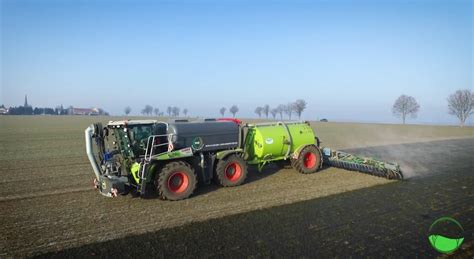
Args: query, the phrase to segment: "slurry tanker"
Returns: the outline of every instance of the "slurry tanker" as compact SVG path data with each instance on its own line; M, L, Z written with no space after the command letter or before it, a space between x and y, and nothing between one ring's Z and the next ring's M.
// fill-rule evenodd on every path
M180 200L190 197L197 187L198 182L207 184L213 181L224 187L231 187L243 184L248 174L248 166L256 166L259 171L267 164L272 163L291 166L300 173L309 174L317 172L323 164L371 174L392 179L402 179L403 175L398 164L357 156L343 152L320 147L320 142L308 122L284 122L244 124L238 119L223 118L198 121L179 120L172 122L165 122L153 120L133 120L111 121L104 127L101 123L92 124L85 131L86 151L95 174L94 185L103 195L111 197L129 193L143 196L152 191L164 200Z

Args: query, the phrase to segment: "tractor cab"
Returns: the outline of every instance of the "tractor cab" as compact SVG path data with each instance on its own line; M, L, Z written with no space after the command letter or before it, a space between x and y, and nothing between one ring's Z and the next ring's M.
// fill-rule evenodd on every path
M148 148L154 146L154 148L161 147L159 151L166 151L168 141L167 132L168 124L164 122L160 122L155 120L134 120L132 121L110 121L107 126L108 129L112 130L115 139L114 143L124 157L135 158L135 159L144 157ZM155 154L158 150L153 150ZM153 145L149 142L153 141Z

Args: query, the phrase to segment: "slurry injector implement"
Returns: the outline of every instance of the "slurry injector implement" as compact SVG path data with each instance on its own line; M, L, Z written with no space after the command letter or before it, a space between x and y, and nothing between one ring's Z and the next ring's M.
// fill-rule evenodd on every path
M325 148L321 151L319 142L308 122L283 122L252 124L243 124L237 119L212 119L201 121L189 122L185 120L167 123L154 120L136 120L110 121L104 128L101 123L94 123L85 130L86 148L87 154L95 174L94 185L103 195L110 197L130 193L143 196L151 191L157 194L161 199L178 200L187 198L195 191L198 182L209 183L213 180L222 186L229 187L241 185L245 181L248 165L255 165L260 171L266 164L274 162L281 165L289 164L300 173L307 174L317 172L324 164L367 173L392 179L403 179L402 174L398 165L368 158L359 157Z
M395 163L386 162L377 160L373 158L369 158L365 157L357 156L340 151L332 151L328 148L323 148L324 163L330 166L347 169L348 170L357 171L366 173L381 177L385 177L389 179L395 179L402 180L403 176L399 165Z

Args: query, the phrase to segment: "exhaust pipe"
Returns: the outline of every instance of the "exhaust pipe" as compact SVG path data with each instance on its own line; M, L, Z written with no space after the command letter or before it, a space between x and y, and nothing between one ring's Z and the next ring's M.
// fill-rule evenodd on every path
M86 148L86 152L88 157L91 164L96 177L97 181L100 181L100 178L101 172L98 165L96 160L93 154L92 145L92 135L94 130L94 126L92 125L90 125L85 131Z

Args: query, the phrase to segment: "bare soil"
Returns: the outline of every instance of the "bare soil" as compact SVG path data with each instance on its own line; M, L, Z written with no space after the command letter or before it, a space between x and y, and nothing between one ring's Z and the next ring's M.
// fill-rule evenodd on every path
M354 215L361 219L376 208L369 204L387 204L390 211L397 210L388 204L399 196L409 200L408 208L426 194L435 193L433 186L413 183L424 183L424 177L448 190L454 190L451 196L448 191L439 197L435 195L433 202L441 204L459 197L461 201L452 210L462 207L472 214L472 203L463 197L472 197L473 177L472 151L474 130L449 127L413 126L410 131L395 125L317 124L312 125L327 146L341 148L355 148L358 140L361 147L404 142L415 142L424 130L431 132L425 140L452 138L471 138L458 141L438 142L427 146L419 145L397 146L350 150L402 163L413 179L405 182L396 182L376 177L333 168L326 168L317 174L303 175L293 170L268 166L262 173L252 169L245 185L232 188L219 188L214 185L200 186L196 194L189 199L176 202L162 201L156 198L144 199L128 196L112 199L101 196L92 187L93 173L85 155L83 128L96 119L104 121L108 118L72 117L0 117L1 180L0 188L0 257L11 256L20 257L63 251L68 255L148 255L192 256L221 255L284 255L281 244L285 242L298 249L308 239L288 230L292 226L297 230L300 223L320 224L312 220L329 217L329 221L313 227L316 236L331 235L329 229L336 229L336 235L331 240L337 243L347 234L347 229L338 229L340 216L343 223ZM454 182L443 187L447 180L458 178L457 185L468 186L457 193ZM410 215L409 208L394 215L394 220ZM375 190L374 197L384 197L370 201L371 196L357 192ZM312 255L316 250L305 248L299 255ZM383 132L394 135L385 139L373 132ZM216 250L214 244L217 237L223 240ZM374 226L386 227L380 219ZM253 246L246 241L254 239L257 245ZM250 221L260 222L260 229ZM324 255L330 255L329 250L322 249ZM314 211L302 210L309 205ZM359 243L363 255L364 243ZM449 173L439 174L440 168ZM267 225L269 234L264 238ZM241 244L234 247L232 241ZM403 196L406 191L411 197ZM238 221L242 217L248 221ZM189 246L192 240L196 245ZM233 234L236 227L240 230ZM279 221L283 217L286 223ZM363 225L367 221L358 221Z
M474 140L462 141L441 141L393 146L393 148L404 150L406 155L411 156L429 168L429 172L412 178L406 181L396 182L293 203L279 206L274 206L200 222L195 222L180 226L146 233L46 254L42 256L51 257L120 256L124 257L151 256L164 258L199 257L347 257L372 257L376 258L397 257L416 257L429 258L442 256L430 246L428 239L428 231L431 224L438 218L445 216L453 217L463 225L465 241L461 248L446 257L469 258L474 257L474 163L471 158L474 151ZM373 154L384 153L384 149L373 148L353 151ZM428 160L425 156L419 157L420 150L430 155ZM439 159L446 158L446 152L452 155L449 159Z

